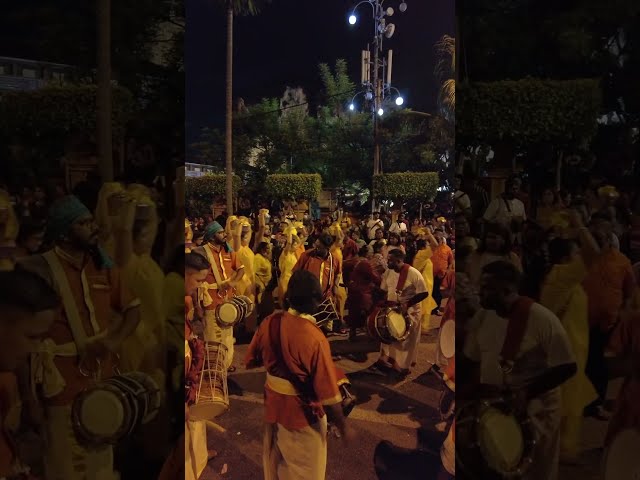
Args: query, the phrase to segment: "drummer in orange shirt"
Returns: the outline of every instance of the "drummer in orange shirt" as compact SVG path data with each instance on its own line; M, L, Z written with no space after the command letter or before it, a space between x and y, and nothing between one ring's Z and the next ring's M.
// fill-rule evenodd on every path
M329 250L334 243L331 235L327 233L323 233L315 242L313 248L302 253L293 269L294 273L299 270L305 270L311 272L320 282L322 293L322 302L332 298L334 305L337 305L336 295L337 293L337 281L340 277L342 272L342 267L337 258L331 254ZM327 327L332 330L337 326L332 325Z
M339 388L339 374L332 360L329 343L315 323L314 315L322 299L322 292L317 278L308 271L298 270L292 275L287 294L290 307L288 311L275 313L263 321L253 338L245 359L246 368L266 367L267 373L265 389L265 426L263 456L264 478L270 480L285 478L304 480L325 480L327 449L328 413L345 441L352 441L354 433L347 423L342 408L342 398Z

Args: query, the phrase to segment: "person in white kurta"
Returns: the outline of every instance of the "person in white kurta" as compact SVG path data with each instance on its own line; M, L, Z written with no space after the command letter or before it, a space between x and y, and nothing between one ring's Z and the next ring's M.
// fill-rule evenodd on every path
M428 292L422 274L410 265L405 283L401 292L397 293L398 282L401 270L404 265L405 254L399 248L388 252L388 268L382 278L381 287L387 294L387 301L392 302L399 302L402 306L418 294ZM411 320L410 334L403 342L395 342L389 345L382 344L380 361L389 362L395 370L407 372L417 360L417 352L421 334L421 301L407 309L406 314Z
M469 323L464 348L464 356L479 365L481 385L503 387L518 391L539 382L541 378L556 369L575 364L569 339L559 319L549 310L543 306L517 294L517 280L511 282L500 277L500 272L486 273L498 264L502 272L509 269L509 276L515 279L520 278L515 266L507 262L496 262L485 267L481 288L481 302L483 309L479 310ZM557 480L558 474L561 414L560 384L529 400L525 405L534 427L538 442L535 448L532 466L522 480ZM503 373L500 356L505 340L510 318L523 302L529 302L527 323L522 341L514 359L510 373ZM555 383L567 381L561 379ZM501 297L503 301L496 301Z

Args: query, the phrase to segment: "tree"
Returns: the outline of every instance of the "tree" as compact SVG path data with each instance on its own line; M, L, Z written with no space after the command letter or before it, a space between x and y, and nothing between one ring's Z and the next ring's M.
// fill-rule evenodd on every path
M436 62L435 75L441 83L439 95L439 102L442 113L448 120L453 120L455 113L455 88L456 84L455 75L456 70L455 43L455 38L445 35L436 43L437 64Z
M226 9L227 23L226 78L226 98L225 161L226 187L226 194L227 214L232 216L233 210L233 100L233 30L234 16L239 15L257 15L259 12L261 0L223 0Z
M355 85L349 77L346 59L337 59L335 65L334 72L332 72L328 64L322 63L319 66L321 79L324 86L324 93L326 105L331 111L334 116L338 117L344 114L345 105L350 101L355 92Z

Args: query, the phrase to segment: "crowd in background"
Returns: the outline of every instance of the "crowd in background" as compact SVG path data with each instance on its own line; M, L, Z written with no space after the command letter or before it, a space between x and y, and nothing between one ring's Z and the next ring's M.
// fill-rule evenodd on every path
M526 192L521 177L514 175L506 180L504 191L491 199L476 177L457 176L454 196L457 249L457 291L459 342L469 354L483 341L481 324L490 294L496 294L486 282L487 276L509 271L509 264L517 273L519 295L533 300L544 307L549 316L547 336L558 318L562 329L555 336L526 345L526 336L519 350L521 374L529 379L542 375L554 366L552 358L563 341L568 341L577 372L561 385L561 404L553 406L547 397L545 406L552 414L548 430L541 434L549 444L557 440L558 447L547 451L547 459L556 472L540 478L556 478L558 462L575 463L580 461L583 415L609 422L607 446L622 428L639 426L638 403L629 399L638 394L637 364L634 372L613 368L613 358L637 356L640 337L639 275L640 271L640 195L636 189L613 184L601 176L591 174L579 188L568 190L542 185L530 185ZM618 376L626 378L615 405L606 402L608 382ZM531 353L533 346L545 348L547 356L542 360Z

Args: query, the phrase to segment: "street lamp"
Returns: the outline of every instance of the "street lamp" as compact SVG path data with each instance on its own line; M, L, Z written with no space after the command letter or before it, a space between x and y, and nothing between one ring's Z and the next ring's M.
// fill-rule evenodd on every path
M390 92L391 88L392 50L388 50L388 59L383 54L383 42L385 38L389 39L395 34L395 25L387 22L387 17L392 17L396 11L391 7L382 7L386 0L361 0L353 8L349 17L349 22L352 26L357 23L356 10L360 5L365 4L371 5L374 23L373 54L372 60L370 48L362 52L362 68L361 83L366 89L365 99L373 101L371 105L371 114L373 118L373 134L374 146L373 171L374 175L382 173L380 154L379 131L379 119L384 113L383 105L386 97ZM401 14L407 10L407 3L402 0L398 7ZM399 93L395 101L398 106L403 104L404 100ZM376 207L373 202L372 208Z

